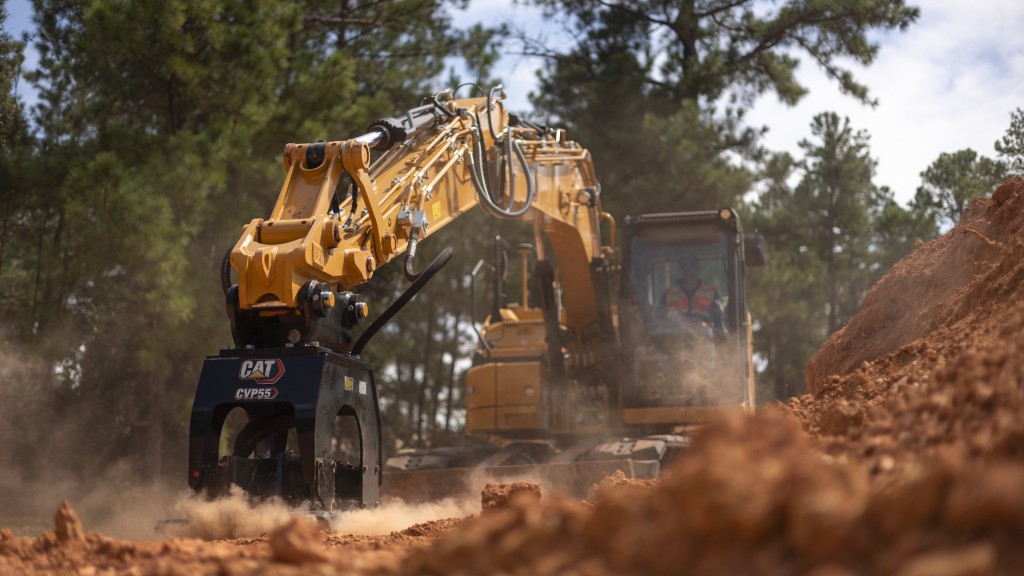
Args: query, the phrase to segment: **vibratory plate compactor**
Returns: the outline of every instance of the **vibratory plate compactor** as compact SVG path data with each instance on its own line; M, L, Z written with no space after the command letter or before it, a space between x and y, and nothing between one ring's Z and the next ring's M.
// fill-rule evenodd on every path
M353 356L333 352L315 345L302 345L289 348L239 348L222 350L218 356L207 358L201 373L191 417L189 457L190 485L195 492L206 491L212 496L224 495L234 483L256 498L279 496L293 504L309 501L313 511L320 515L345 507L376 507L380 500L382 448L377 392L371 367Z

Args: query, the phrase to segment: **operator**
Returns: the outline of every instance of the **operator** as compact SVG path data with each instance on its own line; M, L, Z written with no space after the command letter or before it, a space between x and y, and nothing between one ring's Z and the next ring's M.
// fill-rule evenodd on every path
M700 261L695 255L686 255L679 259L680 279L666 290L664 297L664 305L669 317L678 321L689 321L700 326L712 328L718 333L724 333L723 308L718 289L713 285L704 283L699 277Z

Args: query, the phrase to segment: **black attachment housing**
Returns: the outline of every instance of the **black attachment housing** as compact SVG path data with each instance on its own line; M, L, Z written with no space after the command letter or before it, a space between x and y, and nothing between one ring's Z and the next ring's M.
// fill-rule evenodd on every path
M313 347L285 349L222 350L219 355L205 359L191 415L189 450L189 486L197 492L207 490L212 497L226 494L231 484L236 484L255 497L279 496L293 503L310 501L315 509L330 511L342 504L363 507L377 507L380 497L382 454L381 428L376 387L372 367L356 358ZM230 455L219 456L220 437L228 414L235 408L243 408L250 422L236 435ZM335 421L338 416L356 418L357 438L336 438ZM334 448L346 439L358 449L348 461L334 460ZM299 451L286 450L289 429L295 428Z

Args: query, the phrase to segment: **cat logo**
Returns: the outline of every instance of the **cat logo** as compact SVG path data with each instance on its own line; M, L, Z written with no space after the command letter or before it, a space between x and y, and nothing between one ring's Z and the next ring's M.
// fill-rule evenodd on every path
M285 367L280 359L264 359L260 360L246 360L241 363L239 373L239 379L244 380L251 380L258 384L267 385L271 385L278 381L285 371Z

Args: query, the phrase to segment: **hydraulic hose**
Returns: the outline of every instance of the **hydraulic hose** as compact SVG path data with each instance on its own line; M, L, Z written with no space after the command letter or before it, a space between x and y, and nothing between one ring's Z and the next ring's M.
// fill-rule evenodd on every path
M492 102L492 97L494 92L502 90L503 86L499 85L492 87L487 96L487 117L489 130L492 137L496 142L499 138L498 135L494 132L493 122L491 114Z
M351 198L349 215L344 224L343 225L343 229L348 230L352 225L358 205L359 193L358 185L354 182L351 185L351 191L350 198Z
M220 275L222 288L225 297L231 287L231 279L230 272L231 268L230 263L230 256L233 249L229 249L225 254L222 260Z
M451 258L453 251L449 246L427 267L396 301L389 306L361 335L352 348L351 354L358 356L376 333L381 328L410 301Z
M490 215L505 219L514 219L523 216L531 206L535 198L536 188L527 161L519 143L513 140L510 129L506 136L504 160L508 163L508 204L504 207L497 205L500 198L494 198L493 189L488 185L485 166L478 166L473 154L469 155L470 165L470 173L481 205ZM525 171L527 184L527 195L523 204L519 209L513 210L514 196L514 175L510 156L514 154ZM483 138L482 130L478 119L477 124L478 136L476 146L481 159L480 163L486 166L487 160L481 143ZM504 178L500 178L498 183L500 188L504 188ZM503 176L506 171L502 170Z

